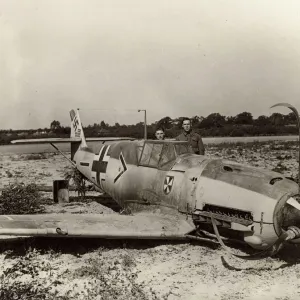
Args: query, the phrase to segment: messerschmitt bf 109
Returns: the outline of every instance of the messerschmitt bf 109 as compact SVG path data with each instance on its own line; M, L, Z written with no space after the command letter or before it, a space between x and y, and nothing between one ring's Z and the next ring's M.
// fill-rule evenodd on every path
M228 239L238 240L257 250L258 254L271 255L278 252L285 243L300 243L300 214L299 187L297 183L278 173L248 166L225 160L194 154L186 142L177 141L135 140L116 141L108 143L99 141L99 150L95 154L87 145L78 111L71 110L70 114L71 118L71 161L87 180L91 182L99 192L108 194L121 206L126 213L105 215L89 214L79 214L5 215L0 216L0 235L80 237L122 239L200 239L215 238L225 247L223 240ZM246 255L235 255L242 257L253 257Z

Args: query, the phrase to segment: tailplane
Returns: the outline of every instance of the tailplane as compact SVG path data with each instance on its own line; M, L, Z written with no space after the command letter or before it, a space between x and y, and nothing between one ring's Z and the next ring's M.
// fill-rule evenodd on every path
M87 147L87 145L84 134L83 130L82 125L79 114L79 110L76 111L76 114L74 110L72 110L70 111L71 123L71 133L70 137L73 138L80 138L81 140L80 146L83 147Z

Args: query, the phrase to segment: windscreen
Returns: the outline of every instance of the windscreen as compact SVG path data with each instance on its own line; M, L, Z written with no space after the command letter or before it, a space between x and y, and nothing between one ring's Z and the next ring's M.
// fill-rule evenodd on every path
M157 144L145 143L144 147L140 161L140 165L152 167L158 167L158 165L161 153L163 148L163 144Z
M157 168L167 170L171 168L175 162L177 156L183 154L188 153L192 153L192 149L188 145L187 143L170 143L163 141L161 143L156 141L150 142L152 141L146 141L143 148L142 153L140 157L139 165Z

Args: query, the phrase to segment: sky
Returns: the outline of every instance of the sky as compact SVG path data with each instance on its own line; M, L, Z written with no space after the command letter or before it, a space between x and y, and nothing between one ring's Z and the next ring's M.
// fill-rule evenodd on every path
M187 1L177 0L125 0L0 0L0 129L24 129L49 127L52 120L59 120L63 126L69 125L69 110L79 108L83 125L99 123L103 120L107 123L133 124L143 121L143 112L138 113L137 109L147 109L147 121L151 123L167 116L173 118L181 116L205 116L215 112L228 116L233 116L244 111L251 112L253 116L270 115L274 112L289 113L286 109L269 109L272 104L285 101L300 109L300 0L191 0Z

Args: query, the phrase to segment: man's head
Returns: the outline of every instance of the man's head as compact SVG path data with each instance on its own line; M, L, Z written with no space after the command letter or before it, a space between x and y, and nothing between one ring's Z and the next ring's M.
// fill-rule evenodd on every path
M155 136L157 140L164 140L165 136L164 130L162 128L158 128L155 133Z
M184 118L182 122L182 127L185 132L190 132L191 130L191 120L188 118Z

